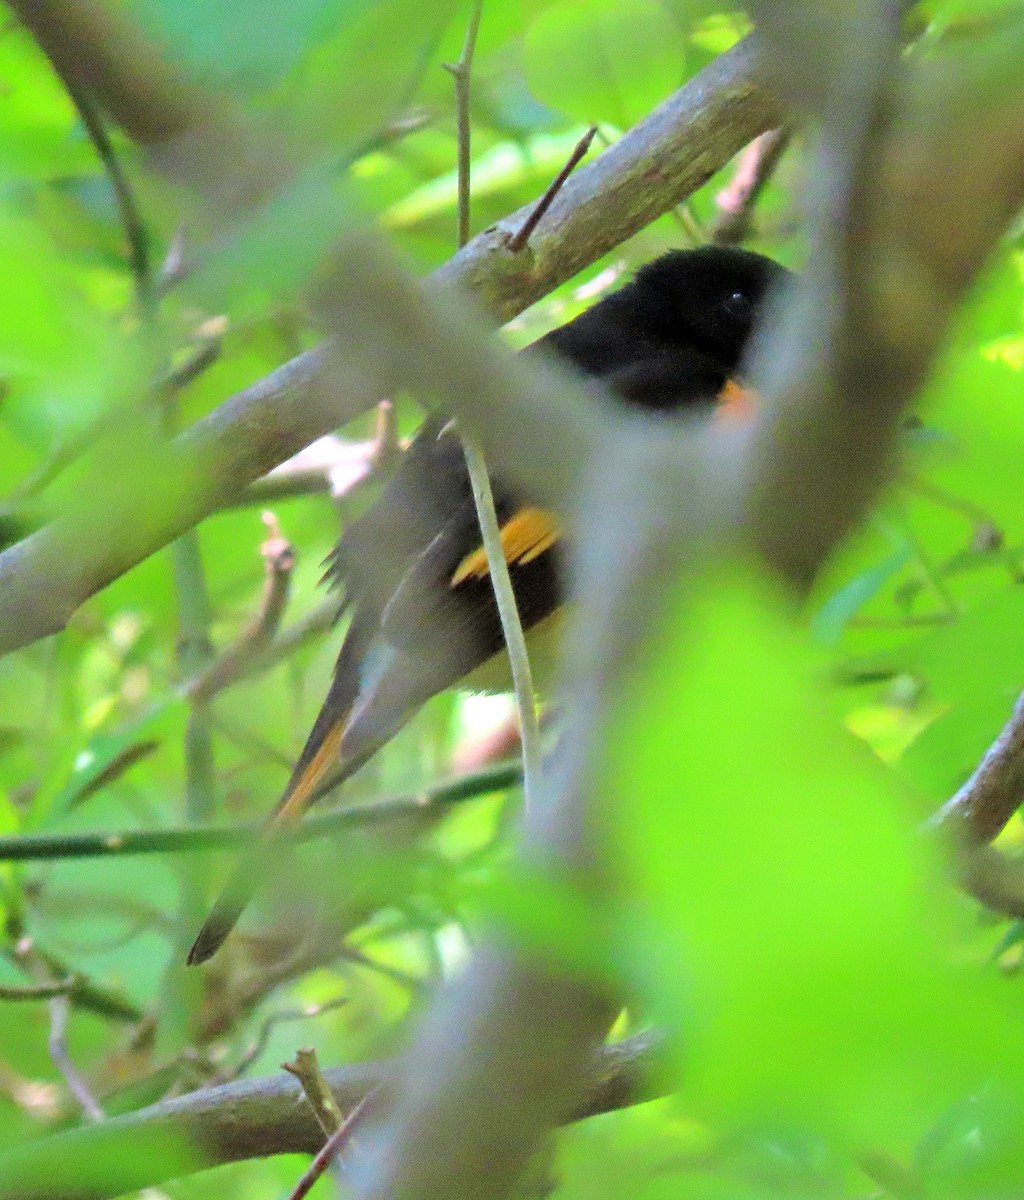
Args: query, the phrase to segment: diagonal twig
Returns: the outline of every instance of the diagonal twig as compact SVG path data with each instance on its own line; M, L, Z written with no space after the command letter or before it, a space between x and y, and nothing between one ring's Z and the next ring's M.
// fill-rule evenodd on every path
M592 125L579 140L563 167L529 213L518 230L508 240L508 249L511 254L517 254L526 248L531 235L546 213L573 171L586 155L598 131L598 126Z

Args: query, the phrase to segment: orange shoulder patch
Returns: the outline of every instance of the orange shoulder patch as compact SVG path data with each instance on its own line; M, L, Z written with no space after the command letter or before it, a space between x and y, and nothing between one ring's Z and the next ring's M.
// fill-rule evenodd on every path
M504 556L509 565L530 563L553 545L561 535L561 530L554 517L545 511L535 507L525 507L516 511L501 528L501 543ZM466 556L459 564L450 580L450 587L454 588L469 578L485 579L489 573L486 552L482 546Z

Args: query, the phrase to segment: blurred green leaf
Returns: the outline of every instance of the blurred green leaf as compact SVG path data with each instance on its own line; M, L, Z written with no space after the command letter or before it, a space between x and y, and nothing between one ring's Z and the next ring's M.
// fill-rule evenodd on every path
M564 0L543 10L532 22L526 36L524 60L528 85L540 101L586 123L608 123L625 130L676 88L685 76L685 44L681 30L657 0Z
M854 578L822 604L814 618L814 633L825 642L833 643L838 639L849 620L895 576L911 557L911 547L907 545L896 551L886 559Z
M746 571L733 570L703 581L695 599L678 604L653 643L620 709L609 765L607 802L618 819L637 905L626 934L631 963L645 976L654 1010L674 1030L683 1095L730 1124L767 1116L791 1118L828 1134L872 1140L915 1130L943 1094L951 1098L980 1083L996 1063L1005 1029L983 981L966 979L947 960L933 867L891 777L840 730L816 679L817 665L773 592Z
M133 0L132 8L151 35L168 48L169 57L201 77L218 79L252 91L264 91L289 75L305 53L344 18L349 18L374 5L372 0L295 0L286 6L269 0L220 0L214 5L197 0Z

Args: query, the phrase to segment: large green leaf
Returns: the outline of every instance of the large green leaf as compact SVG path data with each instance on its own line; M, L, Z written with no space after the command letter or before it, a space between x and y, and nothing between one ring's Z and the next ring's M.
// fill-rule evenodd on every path
M819 664L796 634L777 598L749 573L735 570L704 581L695 600L678 604L660 631L620 709L609 765L608 801L627 848L627 865L636 905L626 943L656 1012L674 1031L683 1094L700 1109L730 1123L765 1117L794 1119L835 1136L885 1139L920 1131L935 1108L978 1085L996 1064L1003 1026L989 990L952 967L941 934L943 905L931 861L899 790L884 768L842 731L817 680Z

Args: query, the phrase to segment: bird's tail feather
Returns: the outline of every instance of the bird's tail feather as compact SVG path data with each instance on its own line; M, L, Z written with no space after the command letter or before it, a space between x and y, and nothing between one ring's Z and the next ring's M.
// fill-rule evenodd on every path
M253 845L238 864L211 910L188 954L188 965L201 965L217 951L232 931L272 863L272 858L281 836L292 829L307 809L327 791L344 781L367 759L368 754L349 756L343 753L342 746L353 701L358 691L358 664L361 653L360 639L351 632L342 647L331 688L284 792Z

